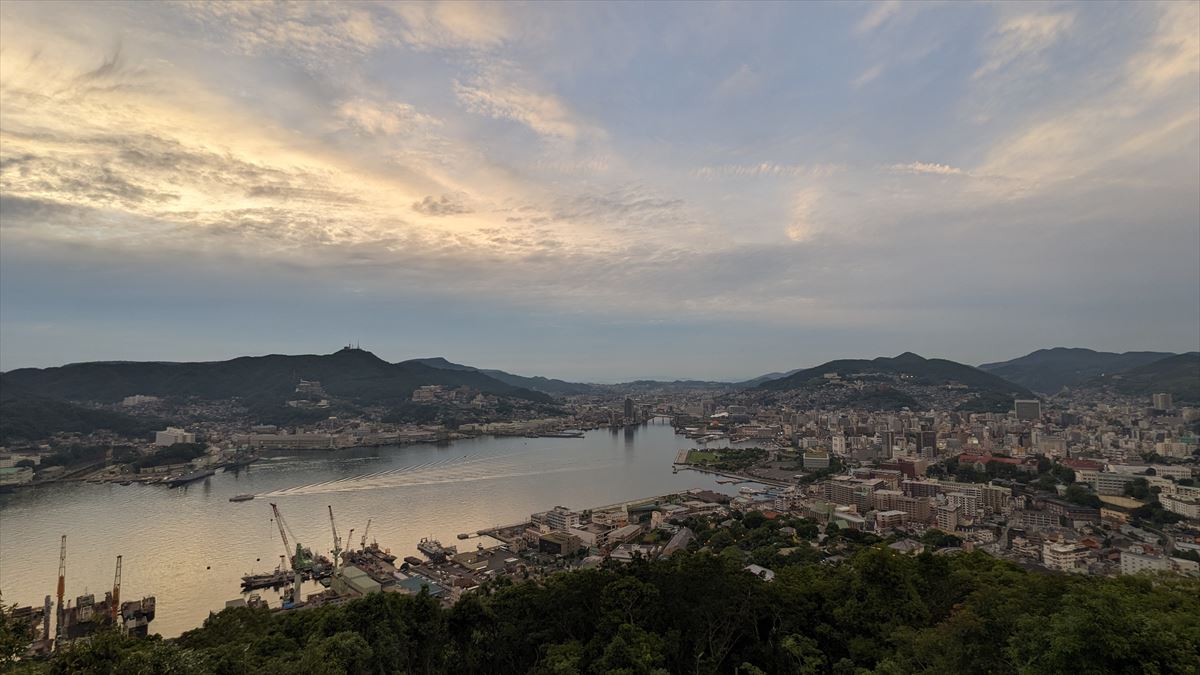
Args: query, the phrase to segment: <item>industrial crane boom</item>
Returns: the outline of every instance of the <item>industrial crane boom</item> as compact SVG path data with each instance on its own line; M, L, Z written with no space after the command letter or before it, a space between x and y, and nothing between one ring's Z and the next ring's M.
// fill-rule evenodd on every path
M276 504L272 503L270 504L285 550L285 558L290 566L295 570L295 564L293 561L293 553L285 530L285 526Z
M339 559L339 555L341 551L341 540L338 534L331 505L328 505L329 516L333 537L334 545L333 552L335 569L338 565Z
M57 609L56 636L60 634L62 629L64 613L65 578L66 562L66 534L61 536L60 555L60 562L58 574L57 595Z
M122 556L118 555L116 559L116 567L113 586L111 606L110 611L114 623L119 623L120 611L120 593L122 569Z
M360 548L365 549L366 544L369 531L371 525L372 519L369 518L366 526L364 529L360 544Z

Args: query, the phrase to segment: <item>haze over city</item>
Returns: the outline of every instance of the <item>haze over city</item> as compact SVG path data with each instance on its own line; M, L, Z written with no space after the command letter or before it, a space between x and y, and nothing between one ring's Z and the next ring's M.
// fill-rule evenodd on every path
M885 4L645 4L4 3L0 8L0 283L0 369L102 359L205 360L264 353L326 353L355 340L391 361L440 354L462 363L592 382L647 376L735 379L829 360L914 352L977 364L1052 346L1187 351L1200 346L1200 227L1200 59L1197 3Z

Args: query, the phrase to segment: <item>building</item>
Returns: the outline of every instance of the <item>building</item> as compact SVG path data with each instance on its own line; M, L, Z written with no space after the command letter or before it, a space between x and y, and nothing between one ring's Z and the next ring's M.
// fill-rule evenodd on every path
M444 388L440 385L427 385L416 388L412 394L412 401L424 403L436 401L444 394Z
M555 531L547 533L541 535L538 540L538 550L544 553L563 555L570 555L575 553L583 547L581 540L577 536L564 532Z
M1008 487L993 485L989 485L982 486L980 495L982 502L984 511L989 514L1000 514L1007 513L1011 508L1012 489Z
M381 584L373 579L367 572L353 565L344 565L333 577L331 587L341 595L364 595L381 592Z
M1047 511L1030 510L1020 509L1013 512L1010 520L1010 524L1032 530L1043 530L1052 528L1056 528L1060 526L1060 517Z
M131 395L133 396L128 396L123 399L121 405L125 407L132 407L157 403L160 399L154 396L140 395Z
M15 467L0 467L0 486L7 486L18 485L31 482L33 478L34 472L32 468L28 467Z
M1170 562L1165 556L1161 556L1140 554L1129 551L1122 551L1120 557L1120 574L1127 575L1148 572L1152 573L1170 570Z
M196 443L196 435L174 427L168 427L163 431L156 431L154 445L165 447L180 443Z
M1043 544L1042 553L1043 565L1051 569L1068 572L1080 571L1078 565L1085 560L1089 549L1077 543L1052 543L1048 542Z
M238 438L242 443L256 449L331 449L337 447L337 437L331 434L321 433L300 433L296 434L248 434Z
M875 517L875 529L879 531L902 526L908 521L908 514L900 510L888 510L886 511L876 511L874 515Z
M979 516L979 495L966 492L951 492L945 494L946 499L948 504L958 507L958 512L961 518L973 520Z
M928 498L911 497L898 490L876 490L873 494L873 503L875 509L883 511L900 511L906 513L909 521L928 522L930 515L930 502Z
M902 489L905 494L912 497L923 498L933 497L942 492L942 484L932 481L904 480L901 484Z
M1015 412L1018 420L1027 421L1032 421L1040 419L1041 415L1041 405L1039 400L1035 399L1029 399L1023 400L1019 399L1014 401Z
M1159 495L1159 500L1163 508L1186 518L1195 520L1200 518L1200 499L1179 495L1171 495L1163 493Z
M1119 496L1124 494L1125 485L1132 482L1136 477L1132 474L1114 473L1090 470L1078 470L1076 474L1076 481L1088 485L1097 495L1112 495Z
M1152 396L1152 406L1155 410L1162 411L1168 411L1173 409L1173 401L1172 394L1168 393L1157 393Z
M959 519L959 506L954 504L938 506L935 513L937 528L948 533L952 533L958 529Z
M830 466L830 458L829 453L821 449L812 449L805 452L803 456L803 466L806 471L828 469Z
M854 506L861 512L869 511L872 501L872 494L875 489L881 489L886 486L886 482L878 479L858 479L847 476L838 476L825 482L825 498L836 504Z
M557 506L549 511L545 512L545 524L555 531L564 532L572 528L578 528L581 523L581 517L580 513L562 506Z
M636 412L633 400L627 397L624 401L624 418L627 423L636 421Z

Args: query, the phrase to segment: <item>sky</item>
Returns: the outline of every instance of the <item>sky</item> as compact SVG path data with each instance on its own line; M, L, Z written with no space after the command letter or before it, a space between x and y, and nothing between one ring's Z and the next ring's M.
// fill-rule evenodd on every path
M439 355L479 367L600 382L640 377L738 379L845 358L916 353L978 364L1055 346L1182 351L1200 348L1200 3L430 3L5 3L0 4L0 370L92 360L212 360L265 353L327 353L353 341L391 361Z

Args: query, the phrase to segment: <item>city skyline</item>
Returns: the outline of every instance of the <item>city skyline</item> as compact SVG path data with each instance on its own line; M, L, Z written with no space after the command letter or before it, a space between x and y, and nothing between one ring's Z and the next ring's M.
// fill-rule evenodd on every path
M648 376L736 380L841 358L892 356L906 350L976 365L1055 346L1184 352L1200 349L1200 44L1195 3L934 5L888 4L700 5L298 4L3 4L0 12L0 370L92 360L211 360L266 353L329 353L352 338L388 360L438 356L480 367L581 381L608 381Z

